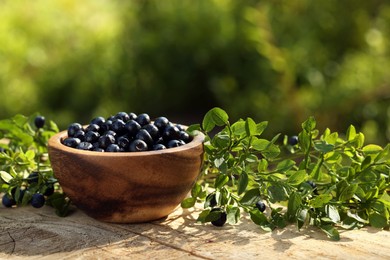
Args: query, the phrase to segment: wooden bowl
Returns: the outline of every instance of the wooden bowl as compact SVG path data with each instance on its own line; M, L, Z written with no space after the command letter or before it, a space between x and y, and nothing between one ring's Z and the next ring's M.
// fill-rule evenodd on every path
M119 223L131 223L152 221L166 216L175 210L191 189L198 177L203 160L203 145L204 135L200 133L194 137L192 141L182 146L158 151L132 152L100 152L84 151L67 147L60 142L67 137L67 130L53 136L48 143L49 155L54 174L65 193L77 207L90 216L101 221Z

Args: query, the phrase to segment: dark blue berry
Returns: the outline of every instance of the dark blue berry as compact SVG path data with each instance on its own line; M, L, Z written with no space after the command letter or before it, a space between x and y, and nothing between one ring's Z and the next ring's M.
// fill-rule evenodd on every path
M123 121L124 120L118 119L114 121L113 122L111 126L111 130L115 132L119 135L120 135L126 132L125 127L125 122Z
M115 142L115 137L113 135L109 134L104 134L106 135L101 136L98 141L99 143L99 147L105 149L111 144L114 144Z
M187 132L183 131L180 131L180 140L182 140L186 143L189 143L191 141L191 137L190 136Z
M111 144L104 150L107 152L120 152L120 147L116 144Z
M210 193L212 194L207 195L206 199L206 203L208 203L208 206L212 207L212 208L216 206L217 204L216 197L215 193Z
M100 126L96 124L92 124L92 123L90 124L86 127L84 131L86 132L90 131L95 132L99 132L100 128Z
M125 122L126 122L130 120L130 117L128 113L124 112L118 112L115 116L115 118L120 119Z
M151 121L149 115L145 113L138 115L135 121L139 123L142 126L149 124Z
M31 205L36 208L41 208L45 203L45 198L42 194L36 193L37 194L33 194L31 201Z
M264 202L260 201L258 201L255 206L256 206L256 207L260 212L264 212L266 208L266 206Z
M211 221L211 223L215 226L221 227L226 223L227 217L227 216L226 212L219 208L214 208L210 211L213 212L220 212L220 215L218 219Z
M166 145L165 147L163 144L157 144L153 145L153 148L151 149L156 150L162 150L166 149Z
M34 122L35 126L38 128L42 128L44 126L45 122L45 117L41 116L36 116Z
M77 138L72 137L68 137L63 140L63 144L66 146L70 147L75 148L80 144L81 140Z
M162 136L165 142L168 142L170 140L179 139L180 137L180 131L176 126L168 125L164 130L162 134Z
M154 141L157 141L159 139L160 135L159 136L159 131L158 127L153 124L148 124L144 126L143 125L143 129L145 129L150 135Z
M67 132L68 132L68 137L75 137L76 132L81 131L79 130L83 130L82 125L78 123L71 123L73 124L69 125Z
M92 144L89 142L82 142L75 148L82 150L92 150L93 148Z
M132 120L128 121L125 125L125 129L127 134L130 136L134 137L138 132L141 128L141 125L137 122L135 120Z
M184 144L182 143L178 140L171 140L167 143L166 147L169 148L179 147L180 146Z
M142 140L136 139L130 143L129 147L129 151L132 152L136 152L147 151L148 149L148 145Z
M314 182L309 180L310 181L306 181L306 183L310 185L313 191L313 194L318 195L318 191L317 186Z
M39 177L39 176L38 172L34 172L30 173L27 179L27 182L30 184L34 183L38 183Z
M137 116L135 113L131 112L129 114L128 112L129 120L134 120L138 117Z
M181 131L185 131L183 126L179 124L176 124L176 127Z
M50 185L46 186L46 188L43 194L45 196L49 196L53 194L54 192L54 186L52 184L48 184Z
M74 135L74 137L80 139L81 141L85 141L85 132L82 130L77 131Z
M106 121L102 124L100 126L100 134L106 133L106 132L110 130L113 122L112 120L108 120Z
M139 130L135 137L135 139L138 139L144 141L148 146L152 146L153 144L153 139L150 134L149 134L147 130L143 129Z
M292 136L288 139L288 144L292 146L294 146L298 144L298 136L294 136L296 135Z
M9 208L13 206L14 205L16 205L16 201L10 196L7 194L5 194L2 199L2 203L5 207Z
M160 131L162 131L168 126L169 122L169 120L165 117L159 117L154 120L154 125L157 126Z
M93 124L97 124L95 125L101 126L104 122L105 124L105 119L103 117L99 116L100 117L97 117L93 119L92 119L90 123Z
M121 136L119 137L118 137L116 142L120 148L122 148L127 149L130 143L130 140L125 136Z
M90 131L89 131L85 133L85 141L88 142L93 143L97 141L99 139L100 135L98 132Z
M105 150L99 147L96 147L91 150L93 151L100 152L104 152Z

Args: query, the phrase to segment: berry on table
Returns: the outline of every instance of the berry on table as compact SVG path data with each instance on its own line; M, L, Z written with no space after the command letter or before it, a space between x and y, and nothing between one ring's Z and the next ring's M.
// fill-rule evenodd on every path
M13 206L14 205L16 205L16 201L10 196L7 194L5 194L2 199L2 203L5 207L9 208Z
M45 203L45 198L42 194L38 193L35 194L34 193L31 199L31 205L35 208L41 208Z
M220 212L219 218L215 220L211 221L211 223L215 226L221 227L225 224L227 219L227 215L225 211L224 211L220 208L214 208L210 211L213 212Z

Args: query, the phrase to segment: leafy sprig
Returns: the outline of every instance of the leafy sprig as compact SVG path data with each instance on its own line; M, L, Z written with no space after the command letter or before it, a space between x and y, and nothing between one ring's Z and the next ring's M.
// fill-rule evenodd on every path
M205 114L202 124L190 126L188 132L202 131L206 136L204 145L205 159L200 178L191 191L191 196L182 202L182 207L187 208L194 206L196 202L204 202L204 208L197 220L203 223L216 221L225 215L228 224L236 224L244 211L249 215L252 221L266 231L284 227L290 223L296 224L299 229L309 225L316 226L326 233L330 239L339 240L339 228L352 229L370 225L377 228L389 229L390 201L390 143L384 147L372 144L364 145L364 133L358 133L353 125L348 128L346 134L342 135L327 129L321 134L316 128L316 121L312 116L302 123L302 130L298 135L298 143L289 144L289 138L285 136L281 145L277 144L280 134L269 140L261 137L268 124L266 121L257 123L251 118L241 119L231 125L227 113L219 108L214 108ZM266 211L260 210L256 203L263 203L268 206Z
M67 215L70 202L62 192L57 180L54 176L48 156L47 144L50 137L59 131L57 125L52 121L47 122L43 127L36 127L34 121L38 117L37 113L29 117L17 114L13 118L0 120L0 192L3 192L19 206L23 206L29 204L34 194L39 193L46 196L46 204L53 206L56 210L57 215L62 216Z

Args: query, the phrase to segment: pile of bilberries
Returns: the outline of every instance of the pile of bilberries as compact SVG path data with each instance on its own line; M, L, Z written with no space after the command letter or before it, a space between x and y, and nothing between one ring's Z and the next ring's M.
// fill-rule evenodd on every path
M85 150L103 152L136 152L158 150L180 146L190 142L192 138L181 125L174 124L165 117L159 117L152 121L149 115L145 113L137 115L133 113L120 112L106 119L100 116L91 120L90 124L84 127L79 123L74 123L70 124L67 130L68 136L61 141L66 146L78 149Z

